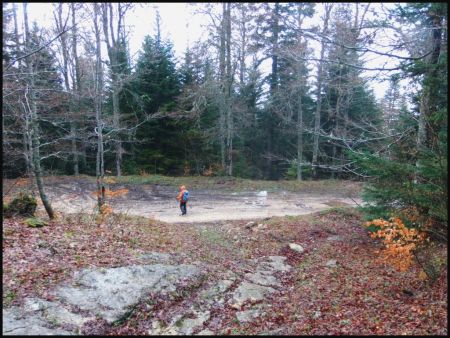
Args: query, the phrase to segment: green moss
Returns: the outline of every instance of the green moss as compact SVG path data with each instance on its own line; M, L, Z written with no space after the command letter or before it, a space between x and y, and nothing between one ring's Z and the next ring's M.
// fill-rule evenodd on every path
M36 199L26 194L21 193L18 197L14 198L12 202L8 205L7 205L5 210L5 203L3 207L5 217L11 217L16 215L27 216L34 216L37 207L37 203Z
M29 227L38 228L45 226L49 225L48 224L47 222L43 220L38 218L33 217L25 220L25 225L26 223Z

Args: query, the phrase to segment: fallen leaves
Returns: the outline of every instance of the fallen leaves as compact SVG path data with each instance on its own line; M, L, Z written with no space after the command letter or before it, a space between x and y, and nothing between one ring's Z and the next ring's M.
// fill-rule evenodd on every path
M269 299L271 309L264 318L256 318L252 323L242 324L236 322L236 310L226 307L215 307L206 326L218 333L258 334L262 332L280 332L291 335L327 335L334 334L393 335L404 334L413 335L432 334L445 335L447 331L447 271L442 271L440 278L432 285L421 279L419 267L414 266L408 272L399 272L388 266L374 264L374 258L379 247L370 240L358 215L334 212L326 214L318 214L304 218L274 218L269 221L270 226L262 231L249 234L243 221L231 222L225 226L217 224L167 224L141 219L110 218L102 227L72 216L70 223L62 218L41 229L28 228L21 219L6 219L3 225L3 301L7 306L19 303L26 297L38 296L51 300L49 292L58 282L69 280L74 272L88 266L109 267L139 263L138 253L153 251L184 254L182 259L188 262L199 261L211 266L211 280L217 271L233 270L241 277L253 268L244 264L247 260L269 255L284 255L293 267L293 272L282 277L281 296ZM123 324L113 328L100 321L88 323L84 332L91 334L147 334L149 322L162 308L158 307L149 309L144 304ZM306 250L301 254L287 249L285 239L302 244ZM340 264L334 269L326 268L324 263L335 258ZM327 241L330 231L341 237L342 241ZM189 301L185 299L176 306L188 306ZM446 247L442 245L441 254L446 258ZM406 294L403 290L412 290L412 295ZM232 240L237 235L239 242Z

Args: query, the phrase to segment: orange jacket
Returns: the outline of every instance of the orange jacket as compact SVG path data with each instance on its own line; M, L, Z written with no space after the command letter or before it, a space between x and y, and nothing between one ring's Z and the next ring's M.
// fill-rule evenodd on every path
M176 198L178 200L181 202L182 201L182 197L185 191L187 190L185 186L183 185L184 186L180 186L180 191Z

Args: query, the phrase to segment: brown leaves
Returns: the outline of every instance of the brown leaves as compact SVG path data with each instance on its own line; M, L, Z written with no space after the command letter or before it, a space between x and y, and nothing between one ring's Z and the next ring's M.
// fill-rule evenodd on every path
M216 303L206 326L217 334L238 333L255 335L282 329L280 334L301 335L359 334L364 335L445 335L447 331L447 276L445 270L436 283L430 286L419 278L420 269L413 264L408 271L400 273L389 266L375 264L373 258L379 246L370 241L358 215L346 215L333 213L293 218L272 218L264 231L248 234L243 221L230 222L229 228L222 224L171 224L154 222L147 219L125 219L112 214L101 227L84 220L85 216L71 216L70 223L60 219L41 229L26 228L21 219L5 220L3 226L3 302L9 305L17 303L26 296L50 297L49 292L57 283L70 279L73 272L89 266L109 267L141 263L136 257L141 253L152 251L183 254L183 262L208 262L212 272L208 274L211 283L224 278L221 274L229 269L238 274L236 287L246 273L252 271L252 266L245 266L248 258L284 254L293 268L291 273L281 276L282 286L279 293L268 301L270 307L264 315L247 324L241 324L236 321L236 310ZM121 325L111 327L100 321L90 322L82 334L147 334L151 321L161 311L162 319L170 320L171 311L162 311L167 302L162 301L161 306L146 310L147 304L136 310L130 318ZM287 243L274 240L268 233L303 244L306 251L300 255L284 249ZM335 269L324 266L329 259L336 259L339 264ZM333 234L342 237L341 241L330 241L328 228L333 230ZM446 247L442 246L439 251L442 258L446 258ZM188 308L188 303L184 297L178 305ZM404 290L410 290L413 295L405 294ZM56 251L52 255L50 247Z

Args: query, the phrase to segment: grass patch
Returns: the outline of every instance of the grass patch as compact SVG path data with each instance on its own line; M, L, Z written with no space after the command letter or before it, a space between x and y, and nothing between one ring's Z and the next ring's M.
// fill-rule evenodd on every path
M341 206L337 207L334 207L321 211L320 210L317 214L321 216L331 216L333 215L345 217L357 217L361 216L361 212L356 208L348 206Z
M6 291L3 297L3 306L6 307L10 306L13 301L16 297L16 293L12 291Z
M266 190L270 192L281 190L296 192L308 192L312 191L321 193L330 192L338 192L350 194L360 192L362 184L358 182L338 180L301 181L281 180L277 181L261 180L254 180L230 177L211 177L197 176L175 177L160 175L128 175L114 178L117 183L126 184L152 184L165 185L177 187L182 184L187 186L190 189L209 189L216 188L229 191L253 191Z

